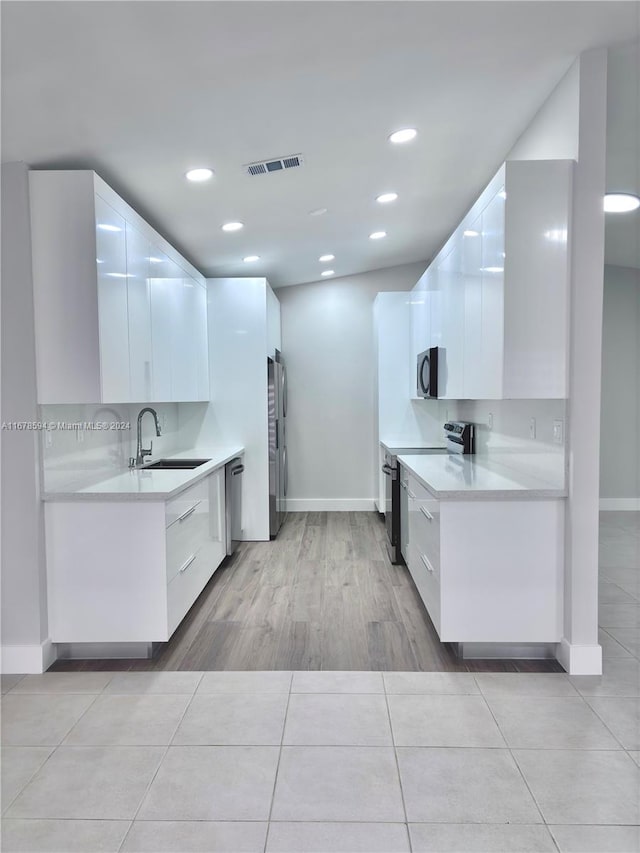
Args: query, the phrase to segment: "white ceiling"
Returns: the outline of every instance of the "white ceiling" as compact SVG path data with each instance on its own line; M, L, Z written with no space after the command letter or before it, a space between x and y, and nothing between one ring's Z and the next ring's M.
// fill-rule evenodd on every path
M319 279L318 255L333 252L336 276L425 259L435 253L576 55L588 47L627 40L638 32L638 2L155 2L2 2L2 160L23 160L33 167L93 168L206 275L266 274L275 286ZM306 158L302 169L251 178L242 172L243 163L298 152ZM217 176L208 184L188 185L183 173L193 166L212 166ZM419 139L405 146L390 146L388 133L408 125L419 129ZM384 207L374 203L375 195L388 190L399 192L398 202ZM243 232L222 234L221 223L238 219L246 224ZM382 228L388 238L372 243L367 234ZM260 264L242 264L247 254L261 255ZM311 217L309 210L327 207L325 216Z

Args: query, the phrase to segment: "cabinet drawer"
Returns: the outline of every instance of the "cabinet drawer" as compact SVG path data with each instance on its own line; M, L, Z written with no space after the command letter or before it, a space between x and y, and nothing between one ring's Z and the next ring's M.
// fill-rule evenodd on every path
M430 492L411 474L408 474L407 484L410 497L414 497L423 500L435 500L434 495Z
M436 571L440 572L440 525L439 502L432 500L414 500L414 518L413 531L416 547L426 555Z
M203 478L193 485L186 489L175 497L167 501L165 505L165 525L167 528L176 523L182 516L183 520L191 510L201 502L205 501L209 503L210 479L210 475Z
M200 548L210 537L210 525L209 504L208 500L200 500L194 507L192 511L187 510L188 514L184 515L169 527L166 531L166 577L168 583L176 576L187 561L198 552Z
M440 596L440 578L439 573L428 558L415 543L409 542L409 566L410 572L421 598L439 635L440 633L440 617L441 613Z
M197 552L183 565L182 570L175 575L168 585L167 590L167 612L168 632L170 636L182 620L204 587L216 568L216 563L212 561L210 550L205 542Z

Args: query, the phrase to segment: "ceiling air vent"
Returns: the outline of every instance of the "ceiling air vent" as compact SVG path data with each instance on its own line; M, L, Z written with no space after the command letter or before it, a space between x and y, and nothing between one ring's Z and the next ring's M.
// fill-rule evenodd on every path
M303 165L304 161L301 153L280 158L265 160L247 164L244 168L248 174L253 176L257 175L270 173L298 167Z

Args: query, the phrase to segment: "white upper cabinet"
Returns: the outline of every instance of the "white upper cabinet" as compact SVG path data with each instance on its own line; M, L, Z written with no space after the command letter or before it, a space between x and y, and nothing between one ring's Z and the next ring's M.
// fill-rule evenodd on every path
M126 226L125 220L97 194L95 200L96 234L96 253L100 360L102 402L118 402L129 399L130 392L129 369L129 325L128 316Z
M567 392L568 304L570 248L568 238L571 209L573 161L546 161L509 161L499 171L412 291L429 306L429 345L442 347L439 362L439 396L452 399L511 399L566 398Z
M151 242L127 222L126 229L127 278L129 354L130 399L137 402L149 402L155 400L153 393L151 308L150 295L150 258L153 257Z
M40 403L110 403L209 400L206 286L204 278L92 171L34 171L30 173L34 302L36 323L38 399Z

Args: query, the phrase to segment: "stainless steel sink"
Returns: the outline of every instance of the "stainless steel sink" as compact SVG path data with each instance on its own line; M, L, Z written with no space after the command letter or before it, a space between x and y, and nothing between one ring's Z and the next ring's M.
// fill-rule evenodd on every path
M169 470L194 469L210 461L209 459L161 459L156 462L144 466L145 469L164 469Z

